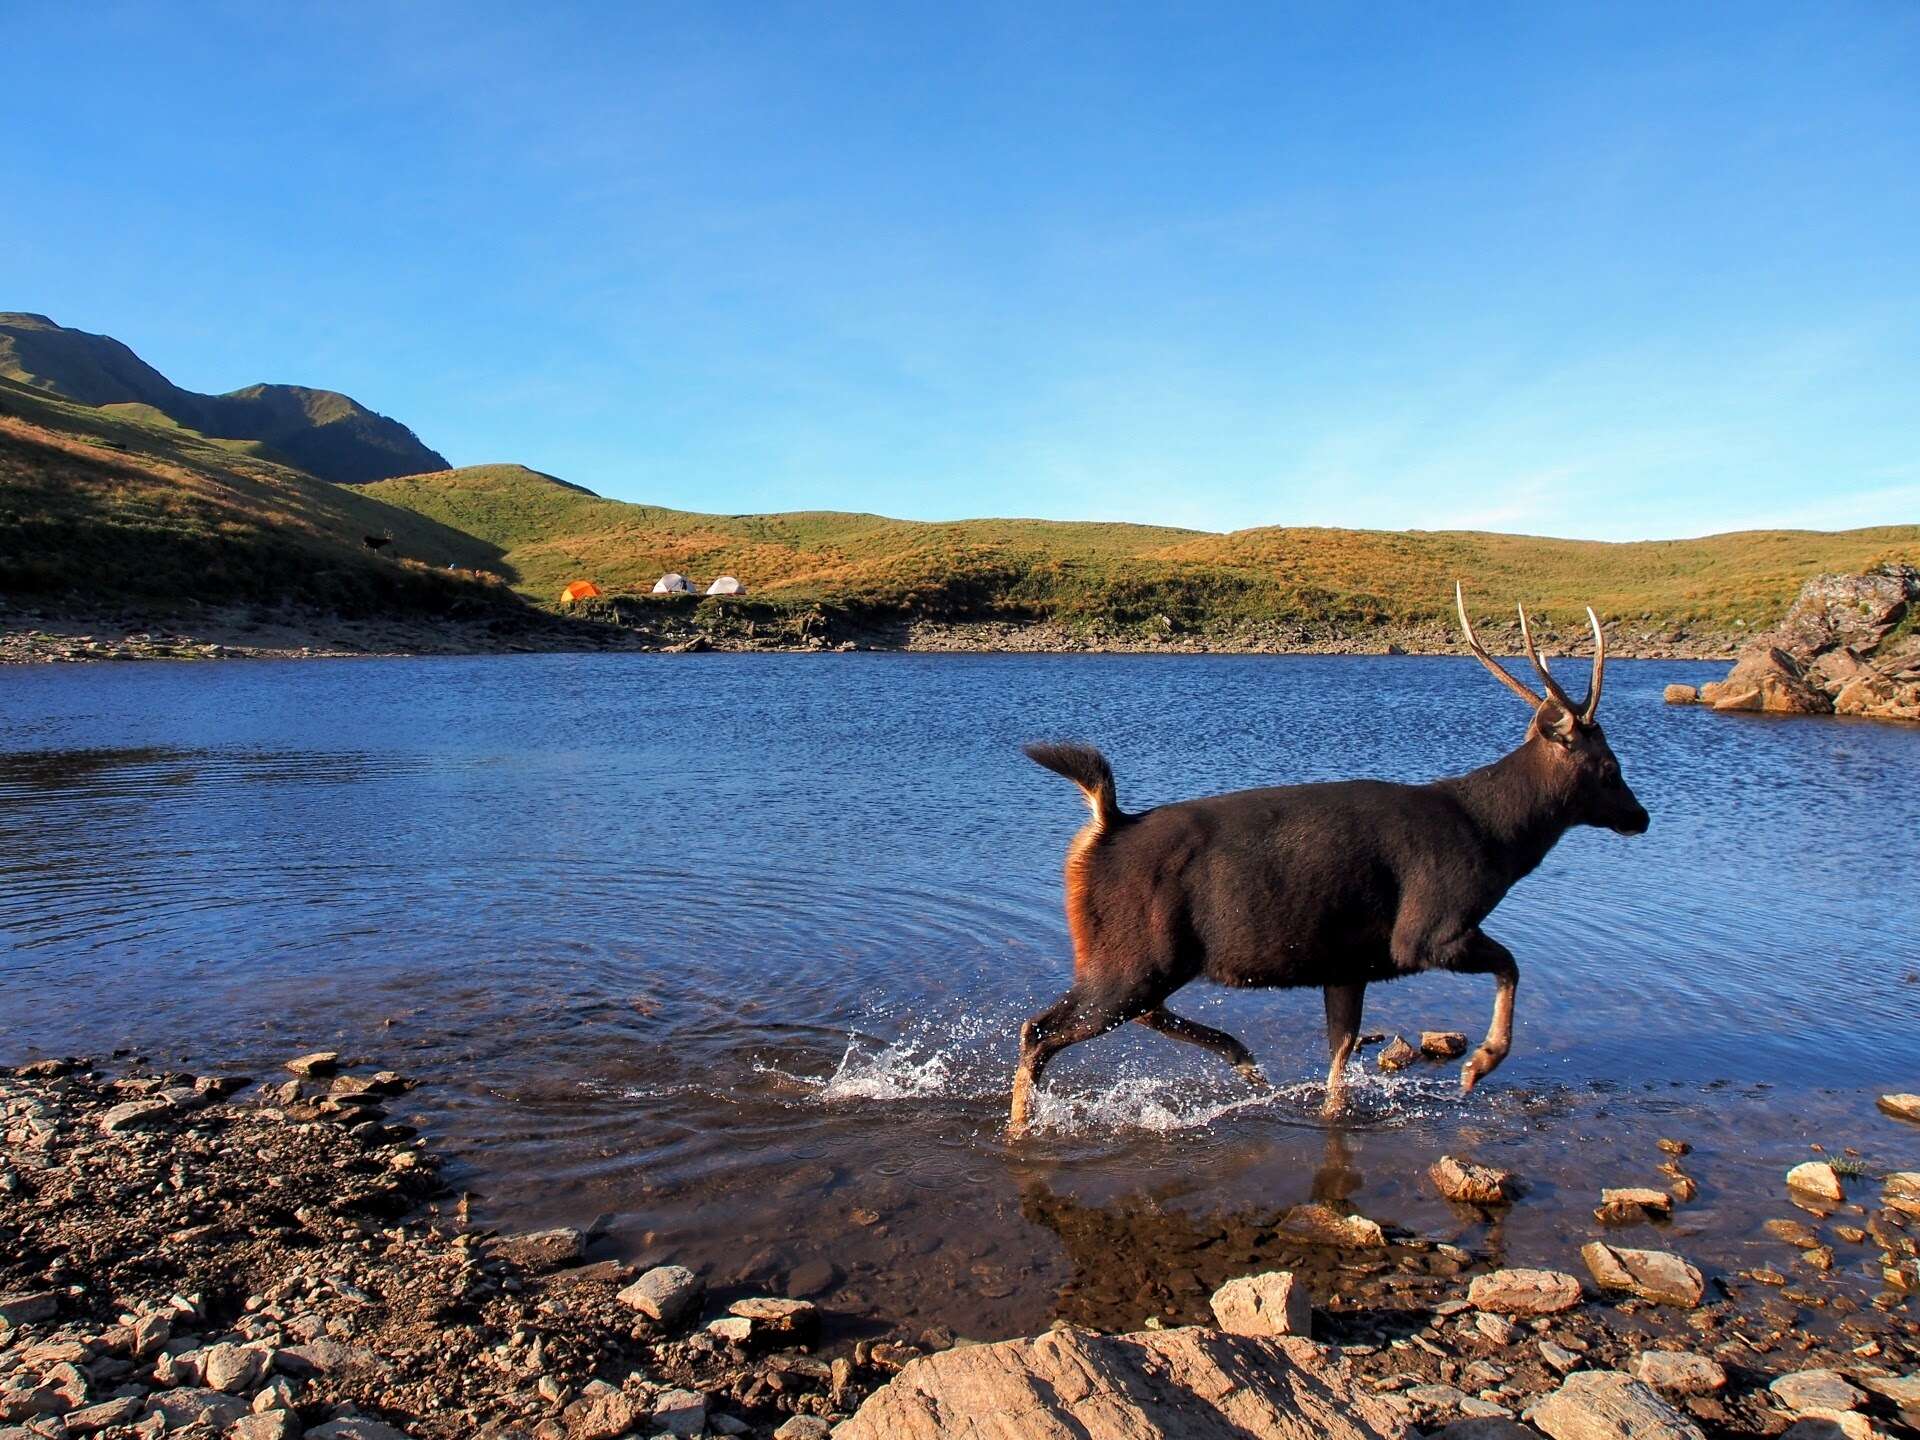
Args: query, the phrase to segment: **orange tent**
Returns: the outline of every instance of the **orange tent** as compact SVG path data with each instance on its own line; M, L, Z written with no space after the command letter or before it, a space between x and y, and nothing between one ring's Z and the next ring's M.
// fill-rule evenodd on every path
M599 587L589 580L578 580L568 584L560 594L560 603L572 603L587 598L599 597L602 593Z

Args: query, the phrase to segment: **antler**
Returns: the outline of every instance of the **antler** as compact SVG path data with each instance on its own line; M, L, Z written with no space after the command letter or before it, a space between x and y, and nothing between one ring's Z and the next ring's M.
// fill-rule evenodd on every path
M1544 701L1491 657L1477 640L1468 617L1462 585L1456 581L1456 601L1458 614L1466 641L1471 651L1500 682L1533 707L1538 708Z
M1581 717L1583 723L1592 724L1595 718L1603 687L1606 650L1603 629L1593 609L1589 606L1587 612L1594 638L1595 646L1590 675L1589 695Z
M1576 705L1551 675L1545 662L1538 652L1532 637L1524 606L1520 604L1517 608L1523 642L1526 653L1543 683L1548 694L1559 707L1570 717L1579 717L1583 708Z
M1593 609L1586 607L1594 639L1594 650L1588 695L1584 705L1576 706L1549 673L1545 662L1535 649L1524 607L1519 607L1520 624L1528 655L1553 699L1571 716L1576 716L1582 725L1593 725L1603 687L1605 660L1604 631Z

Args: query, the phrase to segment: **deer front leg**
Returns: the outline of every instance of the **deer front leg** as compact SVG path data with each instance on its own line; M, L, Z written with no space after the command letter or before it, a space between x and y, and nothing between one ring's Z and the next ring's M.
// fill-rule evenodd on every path
M1346 1068L1356 1047L1362 1015L1365 985L1361 984L1324 986L1324 995L1330 1062L1326 1094L1322 1109L1323 1117L1332 1118L1344 1111L1346 1100Z
M1514 1004L1518 980L1518 969L1513 957L1505 947L1477 932L1476 963L1459 967L1479 973L1492 973L1496 979L1495 1001L1489 1030L1482 1043L1463 1065L1461 1073L1461 1094L1469 1094L1481 1079L1493 1071L1511 1052Z

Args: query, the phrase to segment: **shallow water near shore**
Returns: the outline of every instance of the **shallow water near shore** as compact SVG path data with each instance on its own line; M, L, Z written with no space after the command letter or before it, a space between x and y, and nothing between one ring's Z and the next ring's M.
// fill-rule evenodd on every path
M1920 896L1911 882L1920 817L1920 730L1664 708L1661 687L1714 674L1700 663L1615 662L1602 718L1654 826L1645 838L1575 831L1489 920L1523 966L1514 1057L1467 1101L1447 1065L1363 1079L1351 1120L1332 1131L1316 1119L1324 1052L1317 992L1183 992L1175 1008L1245 1039L1279 1087L1257 1096L1208 1055L1132 1028L1068 1052L1047 1076L1037 1136L1013 1147L1000 1134L1017 1024L1060 993L1069 970L1058 866L1083 813L1073 788L1019 756L1021 740L1081 736L1108 750L1128 809L1239 786L1364 774L1421 780L1488 762L1520 739L1526 713L1468 660L1422 658L562 655L181 667L141 664L14 671L0 685L0 1061L131 1048L159 1064L272 1072L288 1055L325 1045L372 1058L423 1082L403 1106L457 1163L479 1219L514 1228L608 1217L613 1250L708 1268L720 1288L797 1284L846 1317L935 1324L980 1337L1034 1330L1059 1315L1115 1327L1197 1314L1212 1283L1277 1254L1268 1222L1284 1206L1317 1197L1518 1262L1575 1268L1601 1185L1658 1183L1656 1138L1686 1139L1700 1195L1667 1225L1607 1232L1623 1243L1677 1248L1715 1275L1792 1259L1760 1224L1789 1213L1780 1177L1814 1145L1859 1147L1870 1165L1920 1169L1920 1132L1873 1111L1880 1090L1920 1088ZM1432 976L1370 991L1368 1031L1484 1030L1492 994L1485 978ZM1437 1199L1423 1171L1448 1150L1517 1169L1528 1194L1496 1228ZM1875 1289L1876 1252L1839 1255L1840 1285Z

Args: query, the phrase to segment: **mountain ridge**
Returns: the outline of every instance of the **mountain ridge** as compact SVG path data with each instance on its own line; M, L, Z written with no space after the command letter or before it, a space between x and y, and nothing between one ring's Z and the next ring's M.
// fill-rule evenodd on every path
M341 392L298 385L257 383L217 395L183 390L118 339L62 326L41 313L0 311L0 377L92 407L143 406L206 438L260 447L254 453L282 460L325 480L352 484L447 467L449 462L400 421L378 414Z

